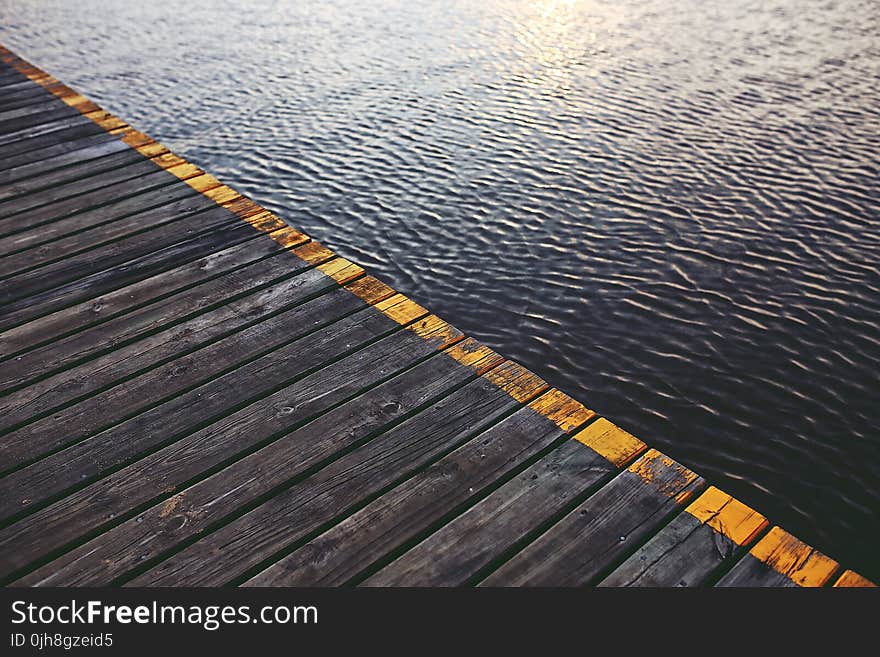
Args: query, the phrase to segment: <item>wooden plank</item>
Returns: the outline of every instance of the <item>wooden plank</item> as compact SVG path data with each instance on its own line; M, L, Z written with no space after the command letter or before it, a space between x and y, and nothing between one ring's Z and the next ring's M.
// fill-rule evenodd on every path
M257 292L252 296L226 305L187 321L170 326L164 330L149 334L127 347L108 352L71 369L65 370L0 399L2 406L4 425L10 427L30 419L37 419L63 405L78 401L97 391L170 360L179 357L291 306L282 284Z
M650 450L629 467L485 579L480 585L487 586L575 586L584 585L630 551L630 546L649 536L701 488L705 482L694 473L655 450Z
M402 480L495 423L518 406L518 401L484 377L480 377L417 414L342 456L303 480L297 482L253 510L205 537L132 580L132 585L216 585L233 581L316 530L323 525L345 517L371 497ZM536 377L508 361L497 367L508 369L509 380L513 383L521 376L523 389L534 384Z
M831 580L840 567L836 562L778 527L774 527L715 585L720 587L822 587Z
M458 586L466 584L517 545L522 538L570 505L572 500L615 471L614 466L596 453L572 441L566 443L543 458L464 513L453 520L400 557L365 580L363 584L369 586Z
M395 423L433 398L439 397L468 380L469 370L448 359L431 359L406 370L406 361L397 365L401 372L381 384L363 388L358 396L316 417L300 428L289 433L292 422L288 414L276 412L253 421L241 418L253 428L244 435L246 443L264 442L274 434L280 438L168 499L166 491L153 482L191 480L226 450L242 448L234 434L222 433L218 439L196 434L129 468L130 472L111 475L104 488L111 493L110 504L125 503L127 495L144 496L143 485L163 494L163 499L123 523L68 553L28 576L26 581L41 584L67 582L109 582L159 556L278 487L325 462L331 461L348 447ZM327 409L325 398L297 396L310 403ZM149 464L150 478L142 481L135 471ZM439 347L449 342L441 333L435 346ZM140 544L140 549L131 551L131 544ZM356 422L340 422L342 417ZM122 496L127 487L133 491Z
M5 251L18 249L33 243L40 243L54 235L62 235L102 223L102 209L128 200L130 205L137 202L135 198L147 192L170 186L184 186L176 176L155 166L147 173L134 180L107 181L107 187L97 189L43 206L28 214L25 222L17 215L0 224L0 229L3 233L0 241ZM47 238L40 238L44 232ZM113 220L112 214L108 220Z
M37 115L56 108L63 102L53 96L49 96L44 102L40 102L24 106L0 111L0 123L15 119ZM69 109L73 109L69 107L65 105Z
M131 418L69 446L0 479L0 490L4 499L0 500L0 520L27 510L110 469L123 465L167 440L183 435L226 415L249 399L258 399L308 367L309 358L298 352L299 345L286 347L174 397ZM286 282L286 291L291 303L304 300L313 295L327 290L332 280L322 276L314 269ZM32 447L15 445L31 453ZM63 434L55 439L63 442L67 437Z
M0 79L13 79L16 81L20 81L29 80L29 77L24 73L9 65L5 62L3 62L0 72L4 77Z
M43 223L61 218L76 211L90 208L115 198L106 188L115 183L128 182L129 194L139 190L138 178L162 170L154 163L135 152L120 154L131 162L110 171L104 171L92 176L65 183L39 193L13 198L0 202L0 228L3 236ZM83 198L86 192L93 192L92 198L83 204ZM168 184L178 182L171 174L165 173L169 178ZM96 201L94 192L104 192L100 199Z
M873 582L853 571L854 570L846 569L832 586L837 587L873 588L877 587Z
M4 69L0 74L0 88L7 89L10 84L16 84L28 80L28 78L14 69Z
M518 550L520 545L542 527L572 507L573 503L645 450L644 444L601 417L575 436L573 440L556 449L471 508L363 582L367 586L458 586L478 580L496 564ZM530 405L555 418L567 404L565 398L550 406L539 401Z
M13 132L9 132L0 136L0 146L5 146L29 140L33 138L52 134L59 131L77 127L90 123L94 123L91 119L78 113L67 118L49 123L29 127Z
M131 147L109 134L108 138L86 145L81 148L60 153L13 167L8 167L0 172L0 189L8 189L12 183L22 184L27 180L37 179L50 173L56 173L67 168L76 169L91 163L99 164L101 158L118 153L132 151Z
M749 546L768 525L767 520L752 509L714 487L710 487L681 514L600 583L600 586L681 587L700 586L742 554L743 548Z
M11 254L0 254L0 276L4 277L30 270L55 261L78 254L137 233L144 232L162 225L184 219L197 212L217 207L209 197L193 192L187 185L170 185L100 208L93 213L88 212L6 238L0 247L12 249L31 242L36 244ZM72 233L58 234L70 229L83 220L83 215L98 215L105 221Z
M19 108L0 110L0 114L9 113L9 116L0 117L0 137L10 133L16 132L24 128L67 118L81 113L79 110L56 98L54 103L43 103L42 110L22 113ZM88 111L93 111L98 108L93 103L88 105ZM25 85L34 84L26 81Z
M20 157L37 150L90 136L108 134L105 130L92 121L85 121L71 126L63 127L45 134L35 136L12 143L0 146L0 163L12 157Z
M223 491L221 504L206 502L201 514L193 513L188 526L171 527L163 520L168 517L167 499L156 513L145 511L101 539L111 551L116 537L160 521L160 531L169 533L141 547L158 551L196 532L215 517L222 517L255 490L267 490L317 459L336 442L355 439L358 432L368 433L395 420L411 404L423 403L462 381L463 367L420 365L406 373L411 367L449 343L448 330L431 321L437 337L426 340L407 330L398 332L348 357L343 365L321 369L262 400L192 434L0 531L0 572L5 575L58 548L89 531L106 525L138 504L164 499L179 486L214 468L234 462L221 476L215 475L187 491L196 505L200 497L193 490L209 491L219 480L221 487L236 479L234 472L245 471L257 460L261 469L258 478L250 476ZM61 573L66 557L46 568L60 577L87 577L93 581L116 576L149 557L147 552L135 554L125 549L117 562L88 566L74 554L75 572ZM277 458L279 447L255 452L277 456L267 461L253 455L235 462L254 447L270 441L280 437L296 457ZM342 424L337 421L344 409L360 408L361 424ZM367 321L373 324L387 325L387 319L374 310ZM414 385L416 375L426 382L424 389ZM325 413L330 420L307 424ZM331 356L336 345L328 344L326 356ZM377 400L390 397L391 401L377 407ZM374 358L382 354L379 368ZM303 427L292 434L287 432L298 426Z
M23 85L14 89L7 89L0 97L0 110L6 110L34 103L41 103L50 98L54 98L50 92L39 85L32 83L29 85Z
M186 241L194 236L232 225L241 224L240 219L222 207L216 206L186 216L182 224L175 223L165 224L83 252L64 259L45 264L39 267L12 275L4 280L0 296L0 304L27 303L29 298L36 297L41 293L81 280L87 280L90 276L128 262L135 262L141 258L160 253L165 249Z
M16 76L14 71L12 74L4 74L0 75L0 99L6 94L10 94L29 87L26 85L30 84L32 88L36 83L31 82L19 74Z
M9 111L30 106L36 104L43 104L56 98L49 89L42 87L38 86L30 89L21 88L0 96L0 111ZM51 89L57 89L59 85L53 85Z
M238 194L228 191L216 198L219 189L210 189L218 186L219 182L199 169L164 151L164 147L155 147L151 159L123 167L120 171L101 174L94 178L103 180L104 186L65 198L58 199L24 214L17 214L0 223L0 228L6 241L12 236L27 231L38 229L72 216L98 210L102 207L123 199L141 194L149 190L168 185L182 185L181 180L186 180L186 185L194 187L204 181L209 183L208 189L197 189L221 203L228 203ZM85 184L92 187L95 183L92 179L88 181L79 180L72 184ZM143 172L132 180L127 177L138 171Z
M181 292L115 318L97 326L24 353L7 362L0 374L0 390L20 387L39 377L44 377L75 365L95 355L124 345L149 332L156 331L167 325L198 317L215 308L220 309L220 316L224 314L222 308L237 298L245 297L277 283L283 283L291 292L301 286L319 285L321 290L336 284L318 270L303 272L310 264L288 253L280 253L276 256L253 262ZM202 322L213 321L211 317L202 317Z
M93 299L88 300L0 333L0 353L4 354L4 360L20 353L84 330L102 323L140 306L148 304L212 279L245 265L279 253L285 248L266 234L255 233L250 240L208 255L195 261L181 265ZM4 413L8 410L0 397L0 427L5 426ZM40 396L49 396L48 389L43 389ZM290 248L297 248L297 242L291 241ZM26 405L26 401L19 399L17 405ZM312 253L313 249L308 247L308 253ZM328 251L326 260L332 256Z
M20 78L16 80L11 80L3 86L4 97L7 94L13 94L17 92L30 90L35 88L39 89L43 88L26 78Z
M184 181L170 181L167 177L151 174L138 179L138 189L134 192L120 188L121 193L118 199L108 199L95 207L28 228L24 228L0 240L1 253L10 254L55 242L64 237L91 231L112 230L108 225L120 219L157 208L174 200L188 198L200 209L209 209L221 204L234 209L238 202L228 200L228 194L218 202L208 196L215 191L209 188L207 195L197 192L190 187L190 183L194 184L213 178L206 175L188 175L184 171ZM150 228L155 222L145 222L142 228ZM245 200L239 199L238 204Z
M440 460L423 472L390 491L246 582L244 586L336 586L348 583L373 564L430 529L450 513L485 496L485 489L503 481L526 461L565 436L556 424L526 406Z
M0 186L0 215L7 216L6 204L14 205L16 201L26 201L34 207L43 205L44 196L53 193L55 188L87 178L101 175L131 164L144 162L146 158L132 148L122 149L116 148L115 152L89 161L45 172L37 176L28 177ZM107 142L115 147L116 142Z
M87 149L103 143L120 141L119 136L102 131L101 132L77 138L67 141L60 141L38 148L4 158L0 162L0 180L7 182L16 179L17 173L13 170L20 169L27 172L26 167L56 158L60 161L65 155L72 161L79 161L75 153L80 150Z
M2 84L2 89L8 89L10 85L16 85L24 82L28 82L33 85L38 84L34 81L30 80L28 76L14 68L4 68L0 73L0 84Z
M13 466L30 461L58 448L84 439L134 415L150 406L157 405L253 359L278 349L320 327L331 324L366 305L364 301L343 289L338 289L271 317L180 358L176 359L75 404L56 411L49 416L20 428L4 436L0 450L4 465ZM340 330L348 324L343 322L336 330Z
M71 278L57 286L14 301L7 305L0 323L13 326L31 320L58 309L70 306L87 298L95 297L172 267L177 264L246 240L254 235L253 228L240 221L228 220L209 209L213 220L205 230L180 231L188 238L153 251L145 248L146 254L139 256L132 255L130 261L119 257L115 264L107 268L101 267L100 261L93 261L95 271L81 277ZM32 285L40 286L39 278L32 278Z
M83 115L76 109L59 101L43 111L16 116L0 121L0 144L5 139L6 135L16 134L38 126L44 126L71 119Z

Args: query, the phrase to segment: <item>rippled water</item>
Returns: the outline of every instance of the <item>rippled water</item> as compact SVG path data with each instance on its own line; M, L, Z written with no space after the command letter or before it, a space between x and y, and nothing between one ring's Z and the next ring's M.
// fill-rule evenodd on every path
M875 0L645 1L311 2L185 3L78 2L0 2L1 37L8 46L418 300L457 326L533 370L756 507L801 537L877 578L880 535L880 327L880 260L878 157L880 146L880 15Z

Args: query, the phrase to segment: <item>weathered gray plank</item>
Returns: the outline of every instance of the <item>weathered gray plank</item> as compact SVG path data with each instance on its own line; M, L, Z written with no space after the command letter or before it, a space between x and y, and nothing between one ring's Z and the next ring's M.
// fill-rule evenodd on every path
M114 155L131 161L115 169L55 186L39 193L13 198L0 202L0 228L3 236L15 233L35 225L61 218L76 211L90 208L116 198L107 188L115 183L126 181L129 194L136 193L140 188L135 179L159 171L169 178L169 183L179 182L172 174L162 171L160 167L135 151ZM85 192L92 192L87 201L83 203Z
M37 150L90 136L101 135L107 135L106 131L91 120L79 123L72 126L63 127L57 130L42 135L38 135L8 144L0 146L0 163L11 157L20 157Z
M683 513L608 577L599 584L604 587L638 586L643 587L692 587L701 585L729 560L737 556L737 545L724 535L714 531L689 514Z
M448 523L423 541L364 581L366 586L458 586L468 583L517 546L522 539L570 506L574 500L617 470L613 464L592 450L572 440L553 451L464 513Z
M93 528L100 527L134 506L167 494L215 466L233 461L250 449L311 420L339 403L366 393L366 400L350 402L329 413L337 419L332 423L321 424L336 441L351 439L352 433L387 424L401 411L397 401L387 403L378 414L374 400L382 398L379 390L392 390L406 399L426 399L422 397L432 389L435 396L461 379L461 368L441 367L434 379L434 369L419 369L419 377L428 382L424 391L414 384L413 376L404 374L397 384L376 385L428 357L445 342L442 337L430 343L406 331L400 331L347 358L344 364L318 371L260 401L186 437L9 527L0 532L0 554L9 555L1 567L4 575L61 546ZM294 458L278 459L278 448L262 454L277 456L269 459L253 456L230 467L246 470L255 460L261 464L259 477L249 477L228 487L238 470L227 468L224 475L207 480L202 491L218 484L224 487L221 504L207 502L202 514L192 514L192 526L173 529L161 521L161 529L171 531L153 543L154 554L202 527L199 517L210 523L213 514L226 515L254 489L269 490L278 481L294 475L297 465L321 456L317 446L333 444L312 426L305 441L300 431L293 443ZM126 570L148 553L122 554L117 563L96 564L104 579ZM136 526L168 517L166 506L157 516L140 515L104 539L112 551L116 537L123 537ZM338 424L339 410L355 403L363 415L361 425ZM364 313L364 319L373 326L386 321L378 312ZM61 577L96 577L85 569L79 573L69 572ZM388 356L378 367L374 357L382 354ZM334 344L327 344L328 353L333 353ZM60 570L61 561L49 569ZM192 495L195 504L200 497Z
M420 534L458 507L484 496L483 490L508 476L511 471L565 435L556 424L526 406L440 460L426 470L387 493L246 582L245 586L328 586L343 585L383 557Z
M252 239L256 236L253 228L242 221L226 223L219 228L199 233L181 242L136 259L95 273L60 286L6 305L0 313L0 331L20 325L52 312L72 306L85 300L94 298L190 261Z
M773 527L734 567L717 582L716 587L820 587L830 583L840 568L838 563L778 527Z
M599 586L678 587L700 586L741 555L743 551L767 525L766 519L755 511L714 487L710 488L693 503L601 582Z
M10 109L34 103L41 103L54 96L46 88L31 82L12 89L7 89L0 97L0 109L5 110Z
M8 94L11 94L20 90L27 90L36 88L38 89L42 89L42 87L29 79L25 76L21 76L17 79L13 78L6 81L0 92L4 96Z
M47 171L38 176L27 177L0 186L0 214L5 216L15 213L7 210L7 206L14 206L17 201L27 202L28 208L43 205L44 196L54 194L55 188L87 178L99 176L134 163L142 163L148 159L132 148L120 149L116 148L114 152L98 158L78 164ZM120 142L107 142L114 146Z
M166 560L132 581L132 585L215 585L231 582L325 524L349 514L362 502L398 481L406 479L416 471L496 422L515 408L518 402L490 381L481 377L432 405L428 408L338 459L241 517Z
M403 417L467 380L469 372L451 359L432 358L378 385L374 374L365 384L361 394L216 473L110 530L28 576L23 582L38 584L83 583L94 584L112 581L164 553L305 472L336 457L348 447L393 424ZM230 437L224 433L217 439L199 433L149 458L150 475L145 482L121 472L110 477L108 486L114 493L132 487L137 495L143 495L141 485L154 486L159 473L173 481L180 481L214 461ZM252 428L245 433L247 444L285 431L293 424L289 414L279 413L249 421ZM328 405L323 397L296 397L307 401L312 414ZM406 361L396 367L406 367Z
M15 168L27 171L26 167L47 160L68 155L73 161L77 161L75 152L79 150L89 148L103 143L120 141L119 136L102 131L101 132L87 135L67 141L59 141L15 155L8 156L0 160L0 177L6 183L16 178Z
M577 586L585 584L631 550L630 546L638 543L653 532L673 513L702 488L704 481L695 474L655 450L650 450L643 456L484 580L480 585L497 586Z
M186 185L170 185L100 208L102 212L84 213L6 238L0 248L16 248L27 242L39 242L33 247L0 257L0 276L6 277L50 263L123 238L129 235L150 230L164 224L184 219L199 211L213 208L217 206L210 198L195 192ZM98 214L103 222L73 233L59 234L81 223L86 215Z
M9 92L10 88L16 88L24 82L28 82L33 85L37 84L26 78L28 77L13 69L0 71L0 96Z
M0 74L0 99L7 94L11 94L23 89L27 89L28 88L27 84L34 86L34 83L19 75L18 77L8 74Z
M127 179L128 173L123 176L123 180L105 178L106 186L44 205L22 215L15 215L0 225L0 230L4 233L0 241L7 249L11 247L20 248L19 235L25 233L37 236L32 241L44 241L52 234L66 234L72 230L80 229L101 223L102 211L107 207L150 191L169 186L189 186L173 175L147 160L140 164L130 165L123 169L127 170L146 167L147 172L133 179ZM38 239L43 230L47 237L42 240ZM111 214L106 220L114 219ZM56 223L61 225L57 228L53 227ZM26 235L21 239L28 239Z
M0 189L8 189L12 183L21 184L25 181L45 176L50 173L54 174L63 168L79 169L81 165L93 163L97 166L100 158L121 152L132 151L131 147L124 142L108 134L105 139L86 145L81 148L43 157L41 160L30 162L0 171ZM56 181L49 184L57 184ZM46 179L42 178L44 184Z
M316 290L322 290L336 283L318 271L299 273L311 265L288 252L280 252L277 256L250 263L242 267L86 330L26 352L7 362L0 374L0 389L19 387L38 377L43 377L77 364L98 353L117 348L133 341L147 332L155 331L169 324L201 316L201 324L217 321L212 317L204 317L205 312L218 308L217 318L228 313L223 308L230 302L291 278L297 278L281 286L291 294L304 285L312 293L311 285L317 285Z
M8 132L0 137L0 146L11 145L15 143L54 133L59 131L94 123L91 119L81 114L77 114L61 120L29 127L12 132Z
M288 346L170 399L135 416L50 455L0 479L0 519L8 518L104 472L134 459L172 437L181 436L226 415L246 401L259 399L302 371L313 355L298 353L299 345ZM284 283L292 303L329 289L328 282L332 280L312 270Z
M217 277L240 267L280 252L284 247L266 234L256 233L251 240L216 252L192 262L184 264L100 296L44 316L0 333L0 352L4 359L107 321L137 307L158 301L162 298ZM9 424L6 419L10 406L0 397L0 430ZM13 404L20 407L30 403L20 396ZM42 397L53 397L48 388L43 388L38 394Z
M5 135L17 133L39 126L43 126L68 120L75 117L83 116L78 110L62 102L58 102L43 111L17 116L0 121L0 142L2 142Z
M0 413L3 428L11 428L29 420L37 419L67 404L79 401L100 390L213 342L291 306L283 285L277 285L225 305L210 312L150 334L125 347L108 352L0 398ZM212 267L216 265L215 260L207 263Z
M61 101L53 96L49 95L45 101L11 109L7 109L0 111L0 123L13 119L36 115L52 109L56 108Z
M750 555L746 554L733 570L722 578L715 586L720 587L757 588L795 588L799 586L790 578Z
M10 276L3 281L4 288L0 293L0 304L24 301L33 296L87 278L91 275L160 252L164 249L186 241L194 235L207 233L240 222L239 218L224 208L215 205L184 217L182 223L165 224L83 252L79 254Z
M166 401L252 359L267 353L276 360L284 356L284 352L272 353L308 332L332 323L365 306L365 302L342 288L328 293L203 347L183 357L176 359L75 404L53 412L50 416L24 426L4 436L0 445L0 455L5 466L14 466L31 460L67 444L71 444L135 415L143 409Z

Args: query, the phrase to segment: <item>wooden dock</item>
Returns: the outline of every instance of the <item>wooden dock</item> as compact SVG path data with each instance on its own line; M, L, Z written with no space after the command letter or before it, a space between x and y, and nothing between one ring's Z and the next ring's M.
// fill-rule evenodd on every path
M220 585L275 586L309 585L790 586L870 586L870 582L795 538L692 472L452 326L43 72L0 46L0 569L5 585Z

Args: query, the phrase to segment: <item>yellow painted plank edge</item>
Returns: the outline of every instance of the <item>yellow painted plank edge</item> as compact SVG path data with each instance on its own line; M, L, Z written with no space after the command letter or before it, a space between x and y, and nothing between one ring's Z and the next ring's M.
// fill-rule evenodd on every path
M714 486L711 486L685 510L690 514L719 533L725 536L740 546L746 546L752 543L755 539L769 524L764 516Z
M824 586L840 568L837 562L806 544L779 527L775 526L749 552L752 556L791 580L798 585L804 587L817 587Z
M847 569L841 575L834 584L833 587L854 588L876 588L876 584L875 584L866 578L851 570Z
M575 435L574 439L589 447L618 467L622 467L647 450L647 444L623 430L604 418L600 418Z

